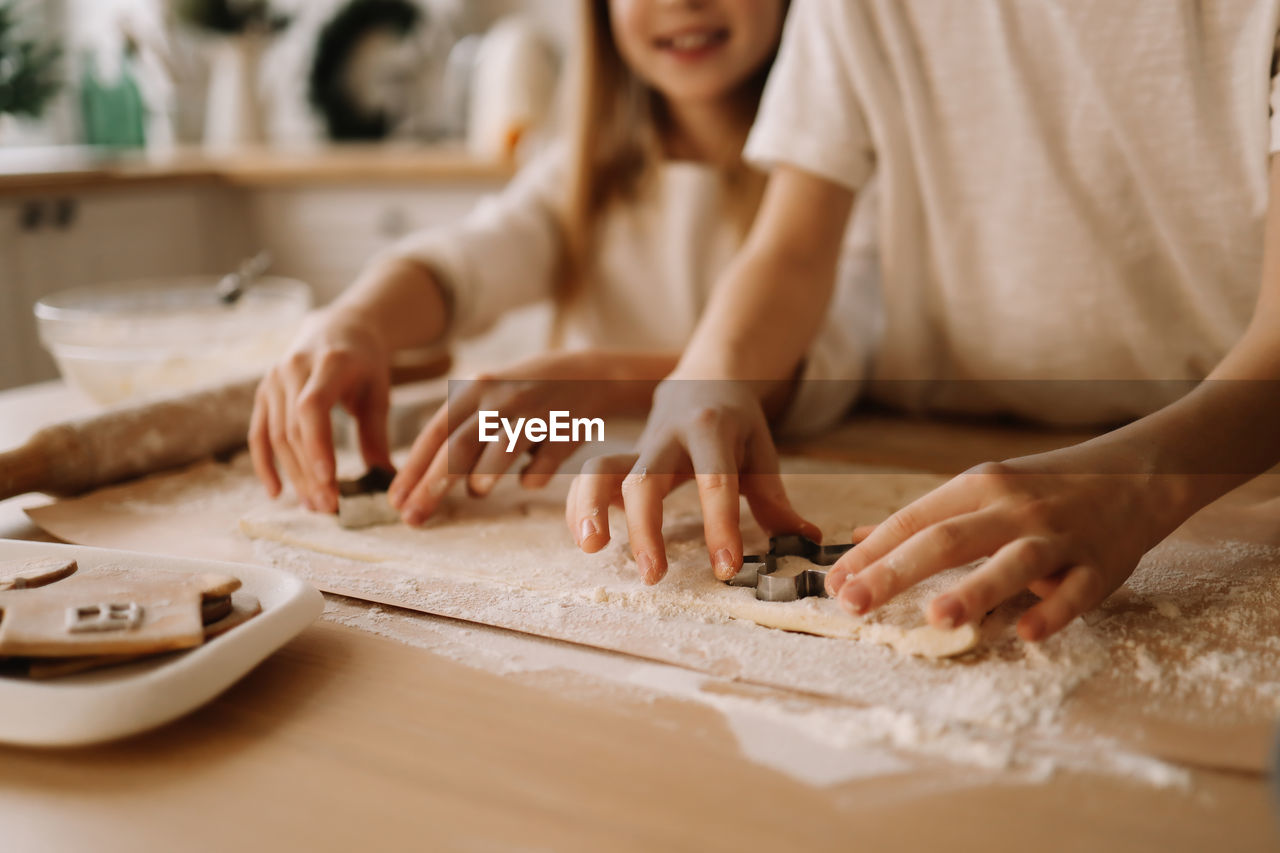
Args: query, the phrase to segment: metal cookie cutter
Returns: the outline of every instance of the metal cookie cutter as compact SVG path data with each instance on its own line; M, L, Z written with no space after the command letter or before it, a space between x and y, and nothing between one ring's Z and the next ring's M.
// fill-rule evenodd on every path
M795 534L771 537L769 552L762 556L745 556L741 571L727 583L733 586L754 587L758 600L785 602L807 597L827 597L825 582L827 571L844 554L853 548L853 544L820 545L805 537Z
M340 497L352 497L386 492L395 478L395 472L389 469L374 467L368 470L363 476L357 479L340 481L338 485Z

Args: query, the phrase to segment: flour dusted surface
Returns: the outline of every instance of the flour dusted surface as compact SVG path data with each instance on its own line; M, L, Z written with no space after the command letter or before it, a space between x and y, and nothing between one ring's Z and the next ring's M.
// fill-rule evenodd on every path
M710 683L758 684L793 692L764 695L750 702L716 693L715 703L743 732L784 722L795 737L824 751L887 749L971 766L1005 768L1039 779L1058 767L1108 772L1158 785L1185 784L1186 771L1143 755L1142 728L1151 720L1176 723L1212 757L1219 755L1214 733L1236 725L1270 726L1280 707L1280 548L1232 541L1171 540L1147 557L1128 585L1097 611L1039 647L1018 642L1011 626L1029 598L997 611L984 625L982 646L956 661L933 661L907 657L885 646L769 630L727 616L694 618L671 605L672 593L709 576L699 522L676 508L667 531L675 564L671 577L653 590L640 586L623 543L587 560L594 582L555 594L557 568L541 548L573 549L563 526L559 498L509 490L501 502L453 501L450 520L417 532L394 526L362 540L362 559L344 559L277 542L253 543L259 559L296 572L330 591L672 663L695 671L676 693L702 697ZM242 458L230 466L203 466L136 484L110 497L138 514L199 508L210 513L256 505L250 516L279 515L302 529L315 522L335 523L263 498ZM826 523L827 542L846 539L854 526L877 521L938 481L934 476L860 471L847 479L848 499L833 501L805 474L791 474L791 493L802 509ZM449 579L403 570L402 557L465 555L474 576ZM487 520L515 511L530 527L519 537L496 535ZM361 625L390 634L420 622L411 615L386 613ZM573 648L476 628L474 637L502 634L508 643L535 649ZM484 650L451 645L458 658L485 657ZM636 607L610 606L611 596L632 597ZM627 658L601 653L621 673ZM508 666L516 666L529 655L508 655Z
M642 587L620 541L625 539L625 525L617 512L611 522L614 542L604 555L585 555L573 546L563 526L563 490L533 495L508 487L485 501L451 498L428 529L418 530L399 525L383 529L354 531L342 520L291 509L249 513L241 521L241 529L254 539L275 541L328 555L380 565L384 573L447 584L475 581L564 600L587 598L585 606L604 605L600 620L609 621L608 609L622 608L664 617L722 624L732 618L790 631L883 644L908 654L939 658L961 654L975 647L979 638L974 625L943 632L924 624L923 605L957 579L958 569L916 586L869 618L853 618L828 599L810 598L795 602L758 601L753 589L730 587L716 580L707 568L699 509L692 490L674 495L667 508L666 536L671 569L666 580L654 587ZM833 542L849 538L853 526L836 522L832 508L839 507L876 521L907 499L942 482L926 475L914 475L914 485L873 473L819 476L817 464L790 462L797 488L823 508L812 516L825 525ZM751 547L764 547L768 537L757 527L746 533Z

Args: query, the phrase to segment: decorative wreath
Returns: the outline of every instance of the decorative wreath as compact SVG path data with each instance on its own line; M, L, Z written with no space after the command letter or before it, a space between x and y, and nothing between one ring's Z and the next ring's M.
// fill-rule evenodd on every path
M276 13L272 10L270 0L181 0L177 7L179 17L193 25L213 32L228 35L236 35L255 29L275 34L286 28L290 22L289 16Z
M403 37L427 21L424 10L409 0L352 0L327 23L321 32L309 80L309 101L324 117L330 138L337 140L376 140L385 138L389 132L391 120L383 111L372 112L362 109L354 99L346 84L348 69L357 48L364 38L377 31L388 31Z

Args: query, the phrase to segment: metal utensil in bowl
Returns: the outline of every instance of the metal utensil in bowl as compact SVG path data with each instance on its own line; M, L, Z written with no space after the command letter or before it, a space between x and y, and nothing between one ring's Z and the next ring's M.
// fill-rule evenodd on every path
M256 255L246 260L239 269L225 276L217 283L216 288L219 298L224 304L235 305L257 278L265 274L272 264L272 257L269 251L263 250Z

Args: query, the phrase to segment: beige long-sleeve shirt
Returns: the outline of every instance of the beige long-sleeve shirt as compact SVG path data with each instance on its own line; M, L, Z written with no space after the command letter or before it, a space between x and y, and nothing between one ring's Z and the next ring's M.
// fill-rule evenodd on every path
M1207 375L1242 334L1252 315L1260 283L1264 218L1268 205L1268 156L1280 143L1280 93L1272 79L1280 0L794 0L779 58L746 151L749 159L766 166L786 163L859 191L874 171L880 196L879 245L887 325L873 358L874 394L908 409L1018 414L1051 423L1103 422L1147 415Z

